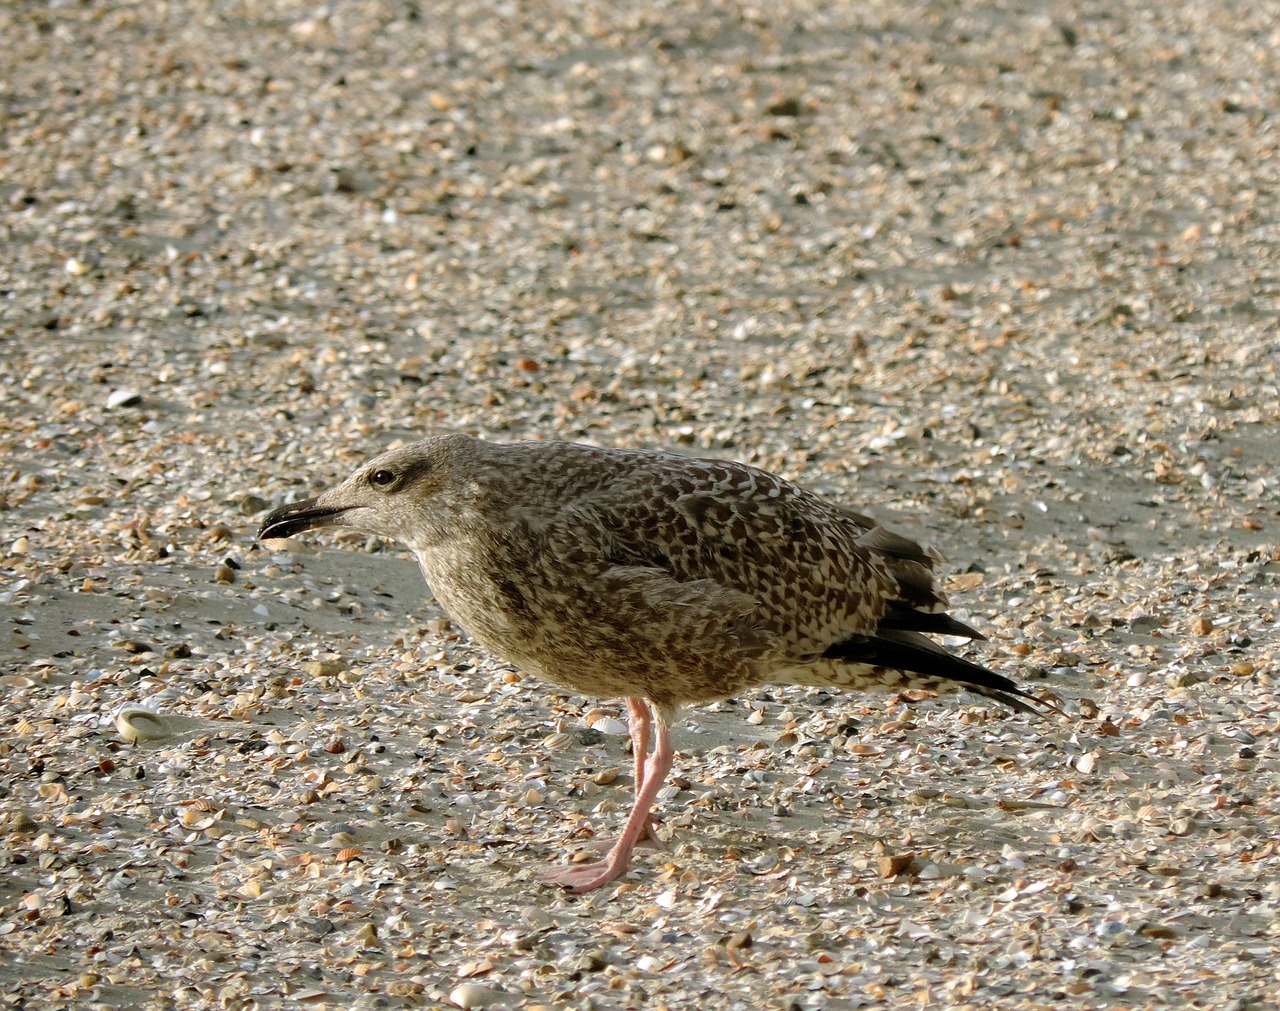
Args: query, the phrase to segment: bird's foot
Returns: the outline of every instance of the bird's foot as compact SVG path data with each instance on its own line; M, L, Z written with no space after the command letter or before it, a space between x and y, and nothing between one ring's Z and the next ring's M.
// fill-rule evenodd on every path
M625 872L629 863L629 857L625 859L615 859L611 853L606 859L596 862L563 866L553 866L541 872L539 877L542 881L565 888L574 893L583 893L600 887L615 879Z
M644 831L635 844L635 848L645 848L660 852L668 852L667 844L656 834L656 824L652 816L646 824ZM597 839L584 844L582 849L593 851L602 854L609 852L617 844L617 840Z
M596 861L552 866L539 873L539 880L562 887L576 893L581 893L595 889L621 876L630 866L632 853L637 843L631 842L624 836L611 845L602 841L587 845L589 849L600 850L609 847L603 858ZM665 850L665 845L652 831L652 823L646 823L646 835L642 835L638 844Z

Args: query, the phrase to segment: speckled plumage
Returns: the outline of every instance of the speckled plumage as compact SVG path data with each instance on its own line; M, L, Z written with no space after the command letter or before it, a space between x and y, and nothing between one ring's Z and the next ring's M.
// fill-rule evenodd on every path
M724 698L764 682L851 688L968 688L1025 711L1029 697L1006 678L947 653L921 632L948 632L981 639L977 632L945 615L946 599L933 581L933 557L916 544L778 477L740 463L557 442L492 443L450 434L388 451L369 462L341 485L310 500L281 507L267 519L260 536L286 536L311 527L339 522L395 538L413 550L440 604L481 646L530 672L587 695L628 698L635 725L640 698L654 705L662 735L680 705Z

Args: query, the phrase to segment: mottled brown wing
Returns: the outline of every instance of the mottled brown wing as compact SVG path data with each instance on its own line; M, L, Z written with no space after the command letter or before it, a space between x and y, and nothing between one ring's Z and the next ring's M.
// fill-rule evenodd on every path
M859 545L859 539L883 528L868 527L866 518L848 513L778 478L738 464L664 459L660 470L637 465L608 487L598 488L563 506L558 521L580 532L599 531L600 549L614 564L661 568L679 583L706 579L757 600L759 621L773 632L778 649L798 657L813 655L855 632L873 632L893 601L905 612L936 603L929 568L915 559L920 548L893 534L884 542L906 557Z

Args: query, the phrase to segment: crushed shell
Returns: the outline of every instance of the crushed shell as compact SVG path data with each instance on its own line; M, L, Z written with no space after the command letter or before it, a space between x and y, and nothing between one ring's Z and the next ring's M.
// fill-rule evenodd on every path
M170 735L171 729L167 721L153 710L140 706L128 706L119 710L115 717L114 724L121 738L129 743L159 740Z
M0 1004L16 1008L430 1008L969 1009L1273 1009L1280 965L1280 319L1275 4L1122 0L1078 4L844 3L167 3L0 3L5 93L0 272L0 716ZM775 687L682 712L655 833L624 877L592 895L570 897L535 880L541 865L595 859L621 828L635 787L623 700L580 698L483 655L439 609L410 556L386 540L331 531L260 546L251 535L268 507L313 493L390 443L445 429L501 439L556 438L738 459L779 473L939 549L954 613L989 636L965 654L1061 700L1068 717L1032 721L987 703ZM113 721L128 706L174 732L130 744Z

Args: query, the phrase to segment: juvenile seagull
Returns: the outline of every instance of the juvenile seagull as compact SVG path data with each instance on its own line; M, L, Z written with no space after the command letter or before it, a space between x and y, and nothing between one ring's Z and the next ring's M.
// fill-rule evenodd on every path
M621 836L600 862L553 867L544 879L580 892L600 887L626 871L636 844L653 836L650 810L674 759L670 729L681 705L723 699L765 683L860 689L968 690L1028 713L1038 700L999 674L947 652L923 633L985 638L978 631L944 613L947 601L932 577L934 558L916 543L771 474L741 463L549 441L499 444L452 433L393 449L371 460L340 485L308 500L283 505L266 517L258 538L282 538L327 525L344 525L396 539L412 550L439 603L482 647L527 671L589 696L626 698L635 766L635 801Z

